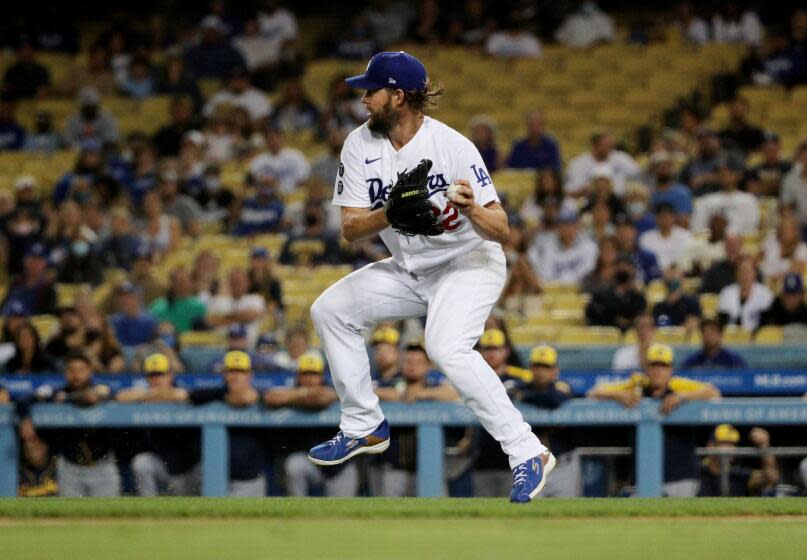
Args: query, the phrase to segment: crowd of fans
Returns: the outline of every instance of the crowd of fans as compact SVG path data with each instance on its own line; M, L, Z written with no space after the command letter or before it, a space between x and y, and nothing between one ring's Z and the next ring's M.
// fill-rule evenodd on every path
M334 75L324 105L313 103L299 79L306 68L295 43L300 33L294 13L271 1L245 18L236 17L217 1L192 29L171 29L164 16L153 16L144 28L119 20L91 44L84 63L57 84L38 60L42 51L77 53L78 35L66 22L17 30L14 62L6 69L0 103L0 150L46 154L73 148L76 161L53 186L22 174L0 192L0 254L8 287L0 308L4 319L0 341L0 362L7 375L65 371L65 387L36 394L33 400L74 402L90 406L112 398L125 402L153 401L323 408L336 401L320 350L311 347L305 327L284 322L284 294L274 265L366 264L388 255L376 238L348 246L340 241L338 212L330 205L330 192L344 137L366 119L360 96ZM553 282L575 285L590 296L584 312L586 323L637 331L637 343L616 351L613 369L643 372L623 384L599 387L589 395L632 406L641 395L661 399L664 413L687 399L719 397L715 388L672 377L671 349L652 345L654 328L680 326L701 336L703 347L686 358L685 367L743 367L743 358L722 345L723 328L732 324L752 332L766 325L807 325L803 278L807 244L807 141L792 154L783 154L777 132L749 119L749 102L738 94L731 100L729 125L712 130L694 106L680 109L680 127L659 132L647 155L628 154L609 131L593 131L588 152L564 155L538 107L525 118L525 134L504 154L496 140L496 123L482 114L470 119L469 131L489 170L534 170L534 189L518 207L502 201L510 216L511 237L506 247L510 273L500 307L512 310ZM320 38L318 54L363 60L390 42L402 40L473 47L495 57L541 57L541 39L578 49L617 40L614 21L591 1L560 17L550 34L538 28L529 10L495 10L480 0L467 0L450 9L436 1L369 8L347 21L339 36ZM155 432L121 450L107 433L39 434L28 419L20 427L27 492L59 492L82 495L119 494L118 466L130 464L137 493L199 492L198 434ZM750 47L741 71L748 83L797 85L806 82L804 51L807 11L795 10L786 28L764 27L755 13L728 2L708 19L699 18L688 3L678 5L674 25L687 41L741 43ZM328 495L355 495L364 483L355 466L319 470L304 460L305 440L266 442L265 434L244 429L231 434L231 492L235 495L265 495L265 467L282 458L287 493L303 494L320 485ZM378 394L384 400L458 400L418 343L401 344L400 332L387 326L372 335ZM553 409L572 396L558 376L557 352L546 345L532 351L529 370L515 367L503 323L480 339L480 350L516 399ZM478 430L460 430L447 435L457 453L450 458L449 491L461 496L475 476L477 496L510 483L505 458ZM277 255L255 242L244 264L225 271L216 251L200 251L191 266L174 266L165 285L153 271L188 239L215 228L240 239L281 232L289 235ZM225 387L215 391L185 391L173 386L172 375L187 372L179 342L183 332L218 331L228 344L203 370L224 375ZM410 495L414 486L414 431L398 430L396 447L371 468L366 482L374 495ZM152 134L122 134L107 101L117 94L140 100L170 95L170 122ZM693 434L664 456L685 457L685 469L664 476L672 496L717 491L714 459L698 473ZM578 495L580 487L575 435L561 432L546 436L563 459L554 495ZM75 112L59 131L48 111L38 112L29 130L16 119L20 101L75 97ZM125 278L102 303L80 289L74 304L59 304L56 285L102 285L112 268ZM764 456L759 467L743 470L748 479L731 492L771 493L779 479L776 463ZM149 388L113 392L93 381L93 372L118 373L146 372ZM249 384L252 372L297 371L296 386L260 394ZM285 139L304 130L328 149L313 162ZM221 168L236 160L249 169L243 185L228 184ZM31 316L57 315L57 332L42 341ZM736 445L741 436L729 425L712 433L710 446ZM698 294L718 295L718 316L704 316ZM748 435L750 444L764 449L770 436L759 428ZM221 79L222 89L206 98L199 80ZM630 41L653 41L656 29L632 29ZM648 285L663 285L664 298L648 306Z

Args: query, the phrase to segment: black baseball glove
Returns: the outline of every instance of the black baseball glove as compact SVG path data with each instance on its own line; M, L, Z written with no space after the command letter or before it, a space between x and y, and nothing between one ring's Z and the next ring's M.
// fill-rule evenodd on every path
M429 193L427 185L428 179L428 173L432 166L432 161L424 159L413 169L399 174L396 182L390 191L384 207L385 214L389 223L398 233L408 236L422 235L435 236L443 233L443 228L437 216L433 213L431 204L428 199Z

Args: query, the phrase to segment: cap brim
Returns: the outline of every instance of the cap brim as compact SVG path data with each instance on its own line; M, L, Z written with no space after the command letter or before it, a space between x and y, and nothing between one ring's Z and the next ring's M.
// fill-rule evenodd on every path
M378 82L364 75L360 75L348 78L345 81L350 87L358 89L365 89L370 90L386 88L386 84Z

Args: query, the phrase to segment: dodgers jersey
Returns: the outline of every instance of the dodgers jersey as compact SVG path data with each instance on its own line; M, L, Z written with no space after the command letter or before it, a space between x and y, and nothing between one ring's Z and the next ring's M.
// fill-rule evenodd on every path
M399 173L412 169L423 159L430 159L433 164L428 178L429 199L435 212L439 213L445 232L438 236L402 236L389 227L380 232L380 236L390 251L396 263L410 273L425 274L486 243L499 247L498 243L483 239L475 230L469 220L456 209L447 205L446 187L460 179L467 179L473 190L476 203L484 206L499 199L489 174L477 149L470 140L441 122L426 116L415 136L397 152L387 136L372 134L366 123L353 131L346 139L341 154L341 162L337 173L333 203L338 206L377 209L382 207Z

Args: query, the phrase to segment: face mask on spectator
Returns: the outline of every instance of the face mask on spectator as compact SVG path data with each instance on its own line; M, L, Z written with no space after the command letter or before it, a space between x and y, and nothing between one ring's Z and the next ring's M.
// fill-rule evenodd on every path
M665 281L666 286L669 293L678 291L681 286L681 281L678 279L670 279Z
M635 218L643 216L646 213L647 207L644 202L636 201L628 203L628 211L631 216Z
M86 241L82 240L79 240L72 243L71 247L73 254L79 257L85 257L89 253L90 247Z
M214 175L205 177L205 186L206 190L211 191L217 191L220 187L220 181L218 177Z

